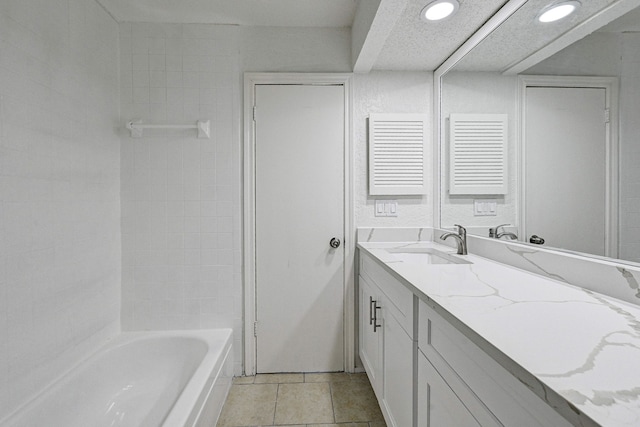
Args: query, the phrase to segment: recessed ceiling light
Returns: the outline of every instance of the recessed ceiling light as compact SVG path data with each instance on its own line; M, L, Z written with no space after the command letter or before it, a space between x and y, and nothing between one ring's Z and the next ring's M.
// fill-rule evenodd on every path
M437 0L428 4L421 12L421 19L427 21L439 21L449 17L455 13L459 9L459 4L457 0Z
M537 18L539 22L546 23L554 22L564 18L568 16L574 12L580 7L581 3L578 1L561 1L563 2L556 3L546 7L538 14Z

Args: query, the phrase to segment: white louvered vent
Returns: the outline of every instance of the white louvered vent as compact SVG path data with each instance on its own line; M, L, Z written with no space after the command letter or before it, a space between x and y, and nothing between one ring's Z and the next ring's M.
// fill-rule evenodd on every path
M369 118L369 194L374 195L413 195L426 194L426 175L425 171L426 159L426 133L427 129L426 114L371 114Z
M504 114L450 114L450 182L449 191L451 195L498 195L507 193L506 171L507 165L507 124L508 116Z

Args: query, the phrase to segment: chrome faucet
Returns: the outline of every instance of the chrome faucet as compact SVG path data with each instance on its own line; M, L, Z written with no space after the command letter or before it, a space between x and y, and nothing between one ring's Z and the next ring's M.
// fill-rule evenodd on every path
M506 236L508 237L512 240L517 240L518 238L516 234L511 232L501 232L503 233L498 233L496 237L498 239L503 238L501 237Z
M460 225L456 224L455 225L457 228L457 233L450 232L442 235L440 237L441 240L445 240L450 237L454 237L456 241L457 247L457 255L467 255L466 229Z
M505 231L500 232L500 229L506 226L508 226L511 224L503 224L489 229L489 237L499 239L505 236L509 237L513 240L517 240L518 239L517 235L511 232Z

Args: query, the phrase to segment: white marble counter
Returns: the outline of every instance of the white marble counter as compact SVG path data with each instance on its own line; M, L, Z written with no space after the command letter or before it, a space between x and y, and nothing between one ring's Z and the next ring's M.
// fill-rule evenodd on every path
M432 265L401 261L402 255L386 252L388 248L411 247L431 247L454 255L456 251L448 246L425 241L413 243L359 242L358 247L382 262L386 269L408 286L414 293L434 306L465 334L575 425L596 426L640 426L640 307L575 286L531 273L474 255L460 256L473 264Z

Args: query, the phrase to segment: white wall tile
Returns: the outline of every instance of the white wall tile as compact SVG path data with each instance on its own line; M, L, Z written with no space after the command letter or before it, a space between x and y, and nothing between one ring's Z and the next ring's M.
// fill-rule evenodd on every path
M236 312L220 308L219 294L241 299L242 289L240 277L227 276L227 280L219 280L219 267L236 261L224 253L221 257L217 233L219 210L217 204L217 174L223 174L229 188L222 191L227 198L230 192L241 192L239 150L235 157L228 156L223 170L216 168L216 153L219 146L239 145L239 135L230 118L239 123L238 103L233 101L240 98L238 54L218 57L215 53L198 51L198 38L205 37L210 45L212 36L221 37L238 29L230 27L179 25L167 27L133 23L121 28L123 42L135 47L130 60L122 63L121 75L131 74L133 107L148 106L146 110L131 108L128 101L123 101L122 112L150 121L160 112L166 114L162 122L187 123L206 118L212 121L214 128L212 140L197 140L194 131L148 132L143 139L134 140L124 135L121 165L132 171L129 178L122 178L122 193L133 196L123 199L123 228L132 222L127 218L134 217L135 228L125 227L132 235L123 240L123 263L134 267L136 275L127 277L129 291L123 294L122 329L174 329L229 326L234 327L236 336L242 336L241 324L234 320L242 317L242 307ZM226 88L223 102L216 108L201 108L214 103L216 85ZM230 246L234 240L241 241L239 229L234 235L230 229L225 238L225 245ZM227 75L213 75L214 64L226 63ZM236 347L237 370L240 374L241 347ZM228 207L223 213L228 216L233 209ZM232 36L225 36L223 40L234 40Z
M183 88L183 72L180 70L171 70L167 69L165 76L166 76L166 88ZM183 90L175 90L171 92L172 97L169 101L170 104L177 104L182 102L183 98L182 93L183 95Z
M120 166L119 139L112 126L119 121L118 89L120 76L123 98L132 101L132 67L130 27L117 25L93 0L59 0L24 2L11 0L3 3L10 8L0 8L0 24L6 37L0 41L0 301L0 419L5 416L119 331L121 274L119 192ZM130 67L128 72L118 73L118 60ZM122 54L118 49L118 33L122 35Z
M149 68L149 55L144 53L134 53L132 56L132 68L135 70L148 70Z
M167 142L166 164L145 151L123 150L121 164L134 169L131 179L123 177L121 190L123 209L136 216L134 234L146 237L144 241L128 238L123 243L123 265L139 266L154 265L167 267L166 296L160 301L149 288L123 294L123 329L141 329L234 327L236 373L240 373L242 360L242 336L241 169L241 71L283 71L348 72L350 68L350 46L348 29L296 29L248 28L208 25L123 24L120 29L122 43L147 47L147 51L131 52L131 99L123 88L122 119L138 117L148 120L162 112L167 122L186 123L201 118L212 119L212 140L196 140L192 132L160 132L153 135ZM365 76L356 80L357 157L366 152L366 144L362 146L366 116L380 98L389 100L392 106L430 112L430 74L426 73L380 73L372 78ZM130 209L124 205L160 198L163 187L148 180L147 169L166 170L165 251L155 251L148 246L154 235L148 234L147 223L151 222L150 211ZM431 225L431 202L422 200L408 206L412 213L399 221ZM370 221L366 193L358 184L356 203L358 221ZM133 75L140 72L136 82L145 81L141 73L148 72L149 83L142 85L134 84ZM160 94L152 95L151 87L166 88L164 103ZM357 163L356 176L364 176L366 164ZM165 72L166 84L158 87L161 74L155 72ZM134 277L131 287L135 289L139 285ZM122 145L130 144L131 140L125 136ZM406 80L414 84L407 90ZM120 75L129 75L129 70L123 70Z
M160 70L164 71L166 69L165 60L165 55L163 54L149 54L148 58L149 68L151 70Z

